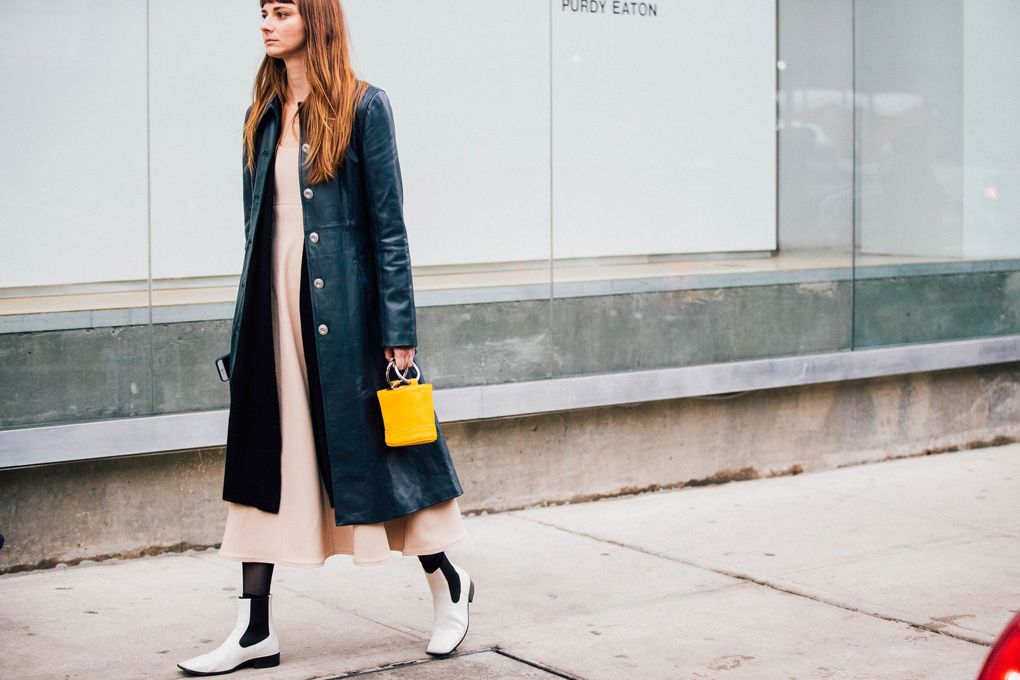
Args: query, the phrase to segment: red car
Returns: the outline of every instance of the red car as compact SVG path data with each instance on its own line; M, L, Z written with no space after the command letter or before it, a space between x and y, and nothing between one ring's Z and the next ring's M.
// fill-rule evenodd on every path
M990 651L977 680L1020 680L1020 613L1017 613L1008 624Z

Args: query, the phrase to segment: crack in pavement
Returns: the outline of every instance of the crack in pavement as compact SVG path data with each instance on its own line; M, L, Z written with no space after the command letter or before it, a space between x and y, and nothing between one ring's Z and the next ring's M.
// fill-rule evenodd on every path
M910 627L989 648L993 645L988 641L963 634L944 630L945 623L938 621L926 624L903 619L879 612L867 610L824 598L820 596L775 583L743 573L704 565L685 559L651 550L644 547L595 535L582 531L567 528L548 522L519 515L509 511L508 515L517 519L530 522L582 537L667 560L760 586L779 592L790 594L823 604L886 621L900 623Z
M391 663L365 669L356 670L327 678L326 680L337 680L388 671L437 662L444 659L429 658L418 659ZM445 659L456 658L495 651L491 648L483 648L475 650L455 653L445 657Z
M514 660L528 665L561 678L568 680L585 680L582 676L567 674L567 673L511 653L501 648L498 645L491 650L496 653Z
M582 676L571 675L543 664L506 651L497 645L464 652L458 652L442 658L417 659L408 661L398 662L370 668L357 670L331 677L326 680L340 680L344 678L358 677L387 671L391 671L425 664L438 663L449 659L470 656L485 653L494 653L519 663L527 665L565 680L585 680Z

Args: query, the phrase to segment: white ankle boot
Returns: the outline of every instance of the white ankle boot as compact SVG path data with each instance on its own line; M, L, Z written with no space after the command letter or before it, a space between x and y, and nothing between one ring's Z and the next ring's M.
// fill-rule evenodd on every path
M453 652L466 636L469 623L469 603L474 599L474 583L463 568L453 565L460 579L460 591L458 600L454 602L451 596L448 581L440 567L431 573L425 572L433 598L434 613L432 634L426 650L428 654L435 656L444 656Z
M226 640L217 649L177 664L179 668L195 675L213 675L227 673L243 667L267 668L276 666L280 664L279 644L273 621L271 595L269 595L268 612L268 628L269 634L264 640L247 647L242 647L239 643L249 625L252 599L242 597L238 598L239 608L234 628Z

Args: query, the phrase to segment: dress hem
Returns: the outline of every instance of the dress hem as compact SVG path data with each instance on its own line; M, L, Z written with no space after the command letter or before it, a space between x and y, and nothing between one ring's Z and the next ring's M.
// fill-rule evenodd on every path
M426 550L410 551L391 550L389 555L385 559L374 561L366 561L354 559L353 553L340 551L327 555L322 562L298 562L278 559L268 556L243 556L225 552L221 548L217 552L217 556L231 560L245 562L261 562L301 568L311 568L322 567L329 558L339 555L348 555L352 557L353 564L357 566L379 566L391 561L396 553L402 556L415 556L433 554L446 551L462 542L469 535L465 531L461 536L441 547Z

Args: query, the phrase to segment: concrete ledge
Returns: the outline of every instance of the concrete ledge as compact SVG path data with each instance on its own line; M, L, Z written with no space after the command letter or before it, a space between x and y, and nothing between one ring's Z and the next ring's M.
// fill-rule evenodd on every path
M449 423L443 426L465 493L459 500L463 512L497 511L660 489L814 471L898 457L977 447L1020 440L1020 365L1009 364L753 391L722 398L705 396L514 417ZM221 500L223 447L0 470L0 528L9 541L0 555L0 572L113 556L132 556L218 544L222 537L227 505Z
M436 412L442 422L468 421L752 390L756 390L1020 361L1020 336L1009 336L732 362L644 371L633 371L436 390ZM0 430L0 468L220 446L225 443L228 409L113 419L73 424Z

